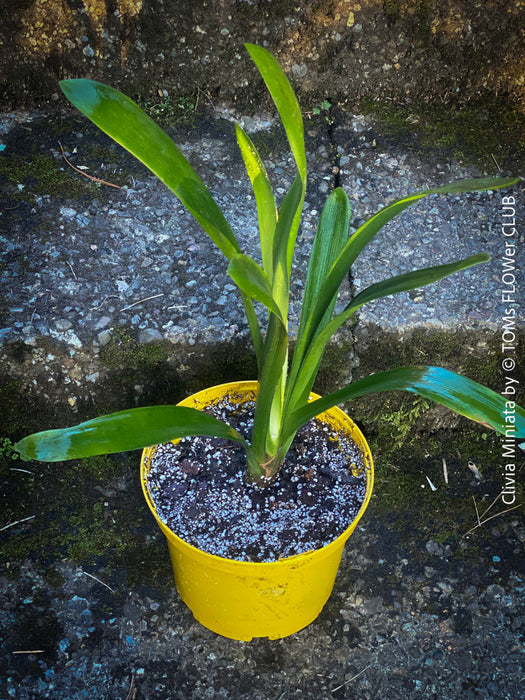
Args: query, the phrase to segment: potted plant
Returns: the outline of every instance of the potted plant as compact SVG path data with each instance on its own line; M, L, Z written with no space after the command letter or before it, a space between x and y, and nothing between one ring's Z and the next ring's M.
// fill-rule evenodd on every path
M260 229L260 262L246 255L210 192L171 139L127 97L107 85L88 80L62 80L61 87L68 99L100 128L139 159L175 193L226 257L229 272L241 295L258 364L258 381L215 387L190 397L176 406L141 407L100 417L73 427L32 434L14 446L24 460L57 461L144 448L141 475L145 497L168 541L179 592L201 622L220 634L242 640L258 636L281 637L303 628L316 617L330 594L345 541L368 505L373 481L372 459L363 435L336 405L373 392L406 390L443 404L502 433L506 401L495 392L451 371L429 365L397 368L374 374L320 398L311 392L325 347L335 333L365 303L391 294L416 289L489 259L484 252L461 260L395 276L360 291L341 312L334 312L339 289L357 256L388 221L424 196L494 189L516 184L518 178L488 178L456 182L407 196L381 209L348 238L350 211L348 197L340 187L331 192L323 209L310 256L299 327L291 359L288 314L293 253L306 189L306 157L301 112L295 95L277 60L261 46L245 45L268 88L283 124L297 168L293 183L278 207L261 157L247 134L237 124L236 136L255 195ZM306 535L294 549L286 542L288 523L275 540L274 531L283 513L295 509L300 528L323 529L325 539L315 547ZM254 556L249 547L232 557L220 548L229 546L227 537L245 525L256 511L260 516L254 527L262 547ZM324 488L325 511L338 512L341 504L334 502L336 492L354 503L343 523L325 525L325 514L302 508L318 501ZM211 495L209 480L233 482L235 495ZM212 542L211 551L187 541L200 529ZM525 434L525 411L516 406L516 434ZM267 326L262 330L254 303L264 306ZM284 482L294 491L290 503L280 498ZM236 514L227 509L238 495L241 505ZM245 479L238 477L239 450ZM173 532L175 518L180 516L180 531ZM221 524L217 511L228 511ZM203 505L209 509L204 517L197 507ZM310 438L317 445L311 455ZM212 467L218 470L219 477L211 476Z

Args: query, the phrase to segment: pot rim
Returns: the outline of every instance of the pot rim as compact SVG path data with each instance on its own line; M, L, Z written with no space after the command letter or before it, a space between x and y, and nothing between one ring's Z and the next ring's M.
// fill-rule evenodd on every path
M357 514L345 530L336 538L322 547L268 562L255 562L238 560L209 553L187 542L170 529L161 519L157 512L153 499L149 491L147 480L149 469L149 464L157 445L144 448L141 457L140 473L142 490L148 506L161 530L167 537L174 538L179 546L186 548L207 560L209 564L215 563L219 565L230 562L249 568L257 568L262 571L261 567L268 571L272 568L295 562L305 563L312 557L328 556L332 550L342 546L353 532L368 506L373 491L374 475L374 465L370 449L366 440L360 429L344 411L336 405L315 417L350 431L350 436L362 451L365 464L366 482L365 496ZM213 401L230 391L240 392L249 394L242 403L255 397L258 385L257 380L242 380L220 384L197 392L180 401L177 405L191 407L196 402L202 404L202 400L206 394L213 393ZM310 392L309 401L321 398L318 394Z

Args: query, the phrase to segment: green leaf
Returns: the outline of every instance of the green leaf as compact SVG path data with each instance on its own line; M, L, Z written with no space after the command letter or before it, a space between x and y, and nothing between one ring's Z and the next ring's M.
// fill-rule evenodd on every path
M235 441L247 446L242 436L234 429L210 415L192 408L168 405L132 409L102 416L68 428L43 431L26 437L13 446L24 460L36 460L53 462L139 449L183 437L199 435L217 437Z
M300 223L301 211L305 196L307 172L303 122L299 104L287 77L277 61L266 49L252 44L245 44L269 91L282 121L297 167L302 186L298 204L295 209L293 222L288 225L287 246L287 262L288 276L290 273L297 233ZM297 186L294 181L292 188ZM282 215L282 208L278 216Z
M273 271L273 277L272 292L284 317L287 318L287 314L289 295L289 282L290 270L287 264L287 255L290 239L293 235L293 230L297 213L300 213L304 197L304 188L300 178L297 174L281 205L274 238Z
M259 378L259 387L252 437L252 449L259 463L262 464L267 461L268 455L273 456L279 447L282 424L282 413L287 369L288 337L286 329L277 316L271 315L269 319L268 330L265 340L264 351L264 358Z
M323 208L320 218L309 261L305 290L303 298L300 323L289 380L289 389L292 390L304 356L305 345L303 341L303 335L315 303L318 302L321 289L332 266L348 239L350 216L350 207L347 195L341 188L337 188L329 196ZM337 293L329 297L323 298L325 310L317 329L318 334L330 320L337 298Z
M232 258L228 268L228 273L243 292L260 302L280 319L283 324L285 324L281 312L274 299L268 278L265 272L253 259L246 255L242 254L238 254Z
M284 435L292 434L302 425L320 413L340 403L373 393L396 390L405 390L444 405L456 412L495 430L499 433L505 434L506 415L508 401L492 390L463 376L442 368L429 366L397 368L371 375L308 404L295 411L289 418L286 424ZM516 437L525 436L525 411L522 407L515 405L515 417Z
M96 125L150 169L160 180L165 183L200 224L213 241L229 260L240 251L240 247L225 217L202 180L170 137L128 97L111 87L92 80L77 79L60 81L60 86L66 97ZM262 343L260 330L252 302L247 296L241 294L255 350L260 363Z
M486 253L479 253L459 261L417 270L390 278L374 284L366 288L356 295L347 308L353 313L365 303L401 292L408 291L432 284L457 272L490 260L490 256Z
M252 141L237 123L236 132L238 144L249 176L256 201L258 214L262 262L263 268L270 281L273 277L273 254L274 236L277 218L277 209L271 185L264 165Z
M333 264L341 252L348 239L351 209L347 195L341 188L337 188L329 196L323 208L320 218L309 261L302 307L301 319L297 342L300 346L300 340L306 321L309 317L313 306L317 300L323 284ZM324 316L327 322L331 316L338 295L324 299L326 310Z
M60 81L60 86L66 97L84 114L103 131L126 149L145 165L169 187L197 220L228 259L240 249L233 233L223 214L201 179L169 136L128 97L111 87L91 80L77 79Z
M325 307L325 299L337 294L342 283L359 254L385 224L420 199L433 194L449 194L496 189L516 184L520 178L481 178L455 182L408 196L389 205L373 216L354 233L337 258L322 288L305 327L304 335L306 347L315 338L317 330L323 319Z
M286 75L273 55L265 49L256 45L247 43L246 48L257 67L268 89L282 121L301 179L306 181L306 158L304 140L304 129L301 111L298 101Z
M330 339L345 322L364 304L377 299L429 285L471 266L489 261L490 257L487 253L481 253L462 260L428 268L417 270L382 281L372 285L361 292L349 303L345 309L328 323L313 339L298 371L298 377L290 403L292 406L304 403L308 394L311 390L326 346Z

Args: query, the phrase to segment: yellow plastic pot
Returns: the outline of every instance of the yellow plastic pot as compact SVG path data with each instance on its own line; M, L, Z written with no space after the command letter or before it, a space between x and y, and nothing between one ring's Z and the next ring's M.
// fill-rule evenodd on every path
M367 507L373 487L373 464L370 450L360 430L343 411L335 407L320 415L319 419L346 431L359 446L364 454L367 481L365 498L355 519L338 538L323 548L273 562L255 563L232 560L209 554L190 545L176 535L160 520L148 489L147 478L151 459L156 447L146 448L143 452L141 463L141 481L146 500L159 526L167 539L178 591L181 597L201 624L220 635L238 640L248 641L255 637L281 638L301 630L316 618L331 594L345 543ZM201 409L228 393L239 403L254 399L257 391L257 381L246 381L224 384L196 393L178 404ZM312 393L310 400L319 397Z

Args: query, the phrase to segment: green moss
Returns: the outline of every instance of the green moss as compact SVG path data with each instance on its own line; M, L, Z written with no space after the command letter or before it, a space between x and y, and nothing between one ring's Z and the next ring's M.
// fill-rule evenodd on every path
M496 434L436 404L403 392L371 395L354 401L347 407L353 418L362 426L376 456L379 469L390 464L419 465L427 460L428 455L439 454L446 458L461 455L465 465L469 459L477 460L496 459L501 449ZM360 353L359 378L393 367L421 364L437 365L458 372L495 390L503 386L500 339L493 333L459 331L442 333L419 330L406 334L402 340L397 336L374 335ZM516 368L515 376L522 388L517 400L523 404L525 389L525 368ZM518 341L518 356L524 339L522 334Z
M525 115L501 101L487 100L471 101L467 104L458 106L414 101L409 105L392 102L381 102L364 100L361 105L362 110L373 115L383 123L387 135L394 136L407 146L420 153L437 149L444 151L457 160L491 172L497 172L499 168L517 169L522 168L525 162ZM418 138L414 144L413 139L415 133Z
M63 576L53 567L47 567L43 573L43 577L47 584L53 588L57 588L63 585L65 581Z
M314 390L321 395L329 393L349 383L350 379L350 371L353 359L353 347L351 341L341 340L338 342L332 342L326 347L322 362L315 381Z
M82 462L82 466L91 477L96 481L102 484L107 482L115 478L120 474L121 469L117 460L112 455L101 455L99 456L94 456Z
M23 386L22 382L13 378L0 373L0 403L2 407L2 436L8 437L14 440L21 438L23 432L38 428L38 415L41 410L40 417L47 414L41 401L34 401L29 391Z
M204 388L230 381L252 380L257 377L257 363L253 351L243 338L238 340L219 343L215 348L213 364L209 360L209 347L205 345L194 346L191 354L192 376L185 380L185 393L189 394Z
M102 348L100 352L100 359L103 365L111 369L120 369L126 367L132 367L143 371L149 373L156 371L166 358L166 348L164 344L159 343L141 344L136 341L130 331L126 329L118 329L113 332L112 338L109 343Z
M160 582L164 585L171 585L172 580L168 555L163 538L157 535L157 527L149 514L140 489L138 474L138 454L129 456L111 456L88 458L82 461L51 465L31 464L21 466L32 474L14 472L2 474L3 490L7 495L3 503L1 526L26 518L30 520L0 532L0 555L8 570L15 572L19 563L28 557L45 565L66 558L81 566L104 566L108 576L116 575L124 567L127 571L127 583L146 583ZM49 585L60 585L60 575L51 567L49 571Z
M197 95L180 95L175 97L169 96L143 97L139 95L135 100L140 107L156 122L163 126L178 125L190 125L195 122L201 113L198 109L199 105L199 100Z
M65 546L68 556L77 564L92 562L109 550L111 550L113 555L118 555L125 545L125 534L120 527L115 527L117 521L110 516L106 517L106 501L102 498L68 518L68 529L61 537L62 546Z
M36 153L29 156L14 155L0 157L0 173L10 184L19 188L11 196L21 199L31 199L31 195L69 196L75 199L87 194L95 195L97 188L94 183L62 168L60 163L52 157L41 153ZM20 190L19 186L24 186Z
M265 160L271 158L274 154L280 150L288 151L289 147L286 136L286 132L282 126L277 125L269 131L257 131L250 135L253 142L262 159Z

